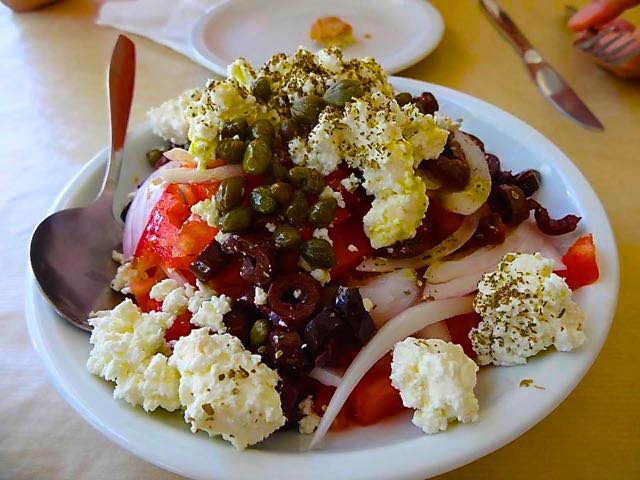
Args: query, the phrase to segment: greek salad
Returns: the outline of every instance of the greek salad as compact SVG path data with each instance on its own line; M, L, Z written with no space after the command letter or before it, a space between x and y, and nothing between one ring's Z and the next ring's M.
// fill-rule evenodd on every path
M146 155L154 170L135 192L125 212L123 251L112 253L119 266L111 287L126 296L113 310L92 313L88 371L114 384L114 398L151 410L179 411L192 430L220 436L242 451L284 428L314 435L310 446L317 446L328 431L371 425L410 408L414 424L428 435L445 430L452 421L471 422L478 420L479 403L474 393L479 367L519 365L550 346L563 353L584 344L583 315L571 292L599 279L593 237L584 234L565 252L558 251L552 238L575 232L581 218L573 214L558 219L534 198L543 180L537 171L510 172L462 123L439 112L438 99L430 93L395 92L382 68L371 58L345 60L337 47L313 53L300 47L294 55L277 54L258 70L241 58L228 67L228 77L188 91L148 112L159 146Z

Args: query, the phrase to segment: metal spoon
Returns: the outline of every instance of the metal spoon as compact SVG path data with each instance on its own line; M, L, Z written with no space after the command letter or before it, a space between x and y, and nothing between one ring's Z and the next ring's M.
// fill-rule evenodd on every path
M121 249L123 230L122 222L113 213L113 201L123 158L123 149L134 88L135 66L135 45L127 37L120 35L114 48L109 68L108 81L111 147L106 173L99 195L88 207L68 209L54 213L41 222L33 234L30 250L31 267L42 292L54 309L67 320L79 328L90 330L87 319L90 312L111 308L122 300L122 296L110 288L110 282L113 278L117 266L111 257L112 251Z

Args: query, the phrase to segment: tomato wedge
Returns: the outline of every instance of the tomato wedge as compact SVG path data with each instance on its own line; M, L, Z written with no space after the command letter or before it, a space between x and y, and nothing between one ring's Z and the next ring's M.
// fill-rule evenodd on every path
M556 273L564 278L569 287L573 290L595 283L599 277L599 271L596 256L596 250L592 235L588 234L581 237L570 247L562 259L567 269Z
M461 345L466 355L472 359L477 356L472 347L471 341L469 337L469 333L471 329L477 326L482 319L480 315L475 312L471 312L459 315L458 315L445 320L452 339L452 343Z

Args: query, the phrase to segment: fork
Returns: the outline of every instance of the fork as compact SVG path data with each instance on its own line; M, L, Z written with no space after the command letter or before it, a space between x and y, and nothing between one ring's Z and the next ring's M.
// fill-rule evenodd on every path
M631 32L621 30L617 25L612 25L599 31L593 28L588 29L586 37L579 40L574 44L577 48L603 62L610 65L619 65L624 63L640 53L640 41ZM566 6L566 12L568 19L578 11L572 6Z

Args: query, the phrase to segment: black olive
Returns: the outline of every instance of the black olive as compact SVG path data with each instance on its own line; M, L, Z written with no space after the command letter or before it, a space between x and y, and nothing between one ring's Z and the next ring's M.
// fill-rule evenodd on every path
M371 317L364 307L362 297L358 289L340 286L335 301L335 308L342 318L351 328L356 339L362 344L366 344L375 333L375 325Z

